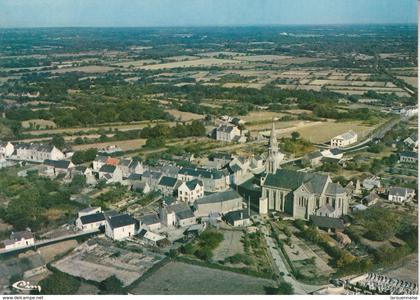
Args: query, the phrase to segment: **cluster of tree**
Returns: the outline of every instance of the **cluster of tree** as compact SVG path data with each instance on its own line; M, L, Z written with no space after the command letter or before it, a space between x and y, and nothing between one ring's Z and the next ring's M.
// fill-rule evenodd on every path
M196 243L189 243L180 247L180 249L183 254L191 254L202 260L209 261L213 256L212 251L224 240L223 234L215 230L208 229L201 234L198 239Z
M2 170L0 177L0 194L9 201L7 207L0 207L0 214L6 222L12 224L15 230L23 230L28 227L33 230L37 230L50 224L59 223L73 217L79 209L84 206L70 200L71 190L70 185L64 185L57 181L54 181L34 174L30 174L26 177L18 177L13 170ZM50 219L48 213L50 209L60 210L62 213L58 219Z
M123 100L114 102L99 98L99 101L80 101L71 102L75 109L56 108L52 107L48 110L32 110L28 108L14 108L6 110L6 117L11 120L15 120L20 121L32 119L40 119L51 120L61 127L82 126L107 123L120 122L128 122L148 120L174 120L173 116L163 110L157 103L134 100L123 101Z
M80 164L87 162L90 162L94 160L97 154L97 149L95 148L90 148L90 149L78 151L75 151L71 159L73 163L77 165Z
M366 108L353 109L346 111L341 111L337 109L332 105L322 104L318 104L313 106L313 113L317 116L323 118L327 118L339 120L360 120L369 121L376 120L384 115L382 113Z
M46 278L41 280L38 284L41 288L41 294L46 295L74 295L78 290L80 286L81 282L77 279L73 277L62 272L54 272Z

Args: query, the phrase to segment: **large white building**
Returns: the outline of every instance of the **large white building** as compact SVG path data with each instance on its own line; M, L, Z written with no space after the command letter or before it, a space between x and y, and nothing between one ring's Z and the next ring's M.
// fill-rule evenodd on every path
M8 142L0 142L0 157L2 156L6 158L11 156L12 155L14 151L14 147L12 143Z
M137 232L137 221L126 213L119 214L115 213L105 213L105 217L106 221L105 226L105 234L109 237L114 240L122 240L134 236Z
M351 130L347 132L337 136L331 139L330 144L331 148L340 148L348 146L357 142L358 136L354 131Z
M206 217L213 213L225 214L232 211L241 210L243 207L243 199L236 191L231 190L223 192L212 194L196 200L194 204L195 212L196 217Z
M391 187L389 191L388 198L388 200L394 202L398 203L402 203L410 200L414 198L415 194L415 192L413 189L398 187Z
M1 243L3 247L0 246L0 248L4 248L4 250L8 250L17 249L33 245L35 244L35 238L34 234L30 231L22 231L18 232L12 232L10 236L10 239L5 240Z
M203 182L200 180L194 179L192 180L187 182L183 182L178 188L178 195L177 199L180 201L185 202L191 204L195 202L198 199L204 196L204 189Z
M106 221L103 213L100 207L90 207L79 211L78 216L76 220L76 225L80 230L85 231L95 230L99 229L103 226L105 226Z
M216 140L228 142L231 142L237 140L241 137L241 133L240 129L236 126L232 124L222 124L217 128L216 129Z
M47 160L52 160L56 161L65 159L64 153L54 146L50 145L36 144L33 143L29 144L24 143L22 144L17 144L13 153L10 157L17 160L32 162L37 162L41 163Z

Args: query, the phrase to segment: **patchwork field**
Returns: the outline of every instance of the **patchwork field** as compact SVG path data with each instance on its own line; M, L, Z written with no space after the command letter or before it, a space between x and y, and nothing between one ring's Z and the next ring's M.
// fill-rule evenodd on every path
M374 128L370 126L364 125L360 122L353 121L351 122L335 122L332 121L328 122L315 122L311 125L305 126L301 126L292 130L299 132L303 138L307 139L314 143L324 143L328 141L333 137L346 132L346 131L351 130L355 131L359 135L358 139L360 140L367 136ZM288 130L289 131L284 131L278 134L278 137L289 136L292 131Z
M134 287L130 292L134 294L145 295L235 295L258 294L265 294L265 287L273 287L274 281L231 272L178 262L170 262L158 270L149 277Z
M175 62L156 64L142 66L138 67L141 69L150 70L169 69L178 68L203 67L219 66L226 65L239 64L242 62L235 60L227 59L205 58L200 59Z
M75 150L83 150L91 148L104 149L109 146L114 145L115 145L120 148L124 151L130 150L139 149L144 145L145 145L147 139L134 139L132 140L116 141L100 143L77 145L73 146L74 151Z
M173 116L178 120L183 121L187 121L204 119L205 116L203 115L193 113L189 112L184 112L174 109L167 109L169 110L164 110L169 113Z

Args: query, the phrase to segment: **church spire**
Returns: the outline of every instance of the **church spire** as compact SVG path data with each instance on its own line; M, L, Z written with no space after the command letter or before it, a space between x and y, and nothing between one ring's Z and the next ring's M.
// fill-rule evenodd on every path
M275 123L273 119L271 133L269 143L269 155L272 154L274 154L278 152L278 143L276 135L275 127Z
M268 148L268 156L266 162L266 169L267 173L270 173L275 174L277 170L279 167L281 161L283 160L284 156L279 150L278 142L277 140L275 128L275 124L274 120L273 120L270 138Z

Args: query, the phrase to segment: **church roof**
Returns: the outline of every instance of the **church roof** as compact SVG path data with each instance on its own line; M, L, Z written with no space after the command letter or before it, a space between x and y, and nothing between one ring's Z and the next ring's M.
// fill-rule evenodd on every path
M307 173L293 170L281 169L274 174L268 174L264 183L264 186L268 186L286 189L295 190L304 183L309 192L317 194L321 194L325 186L328 182L329 176L316 173Z

